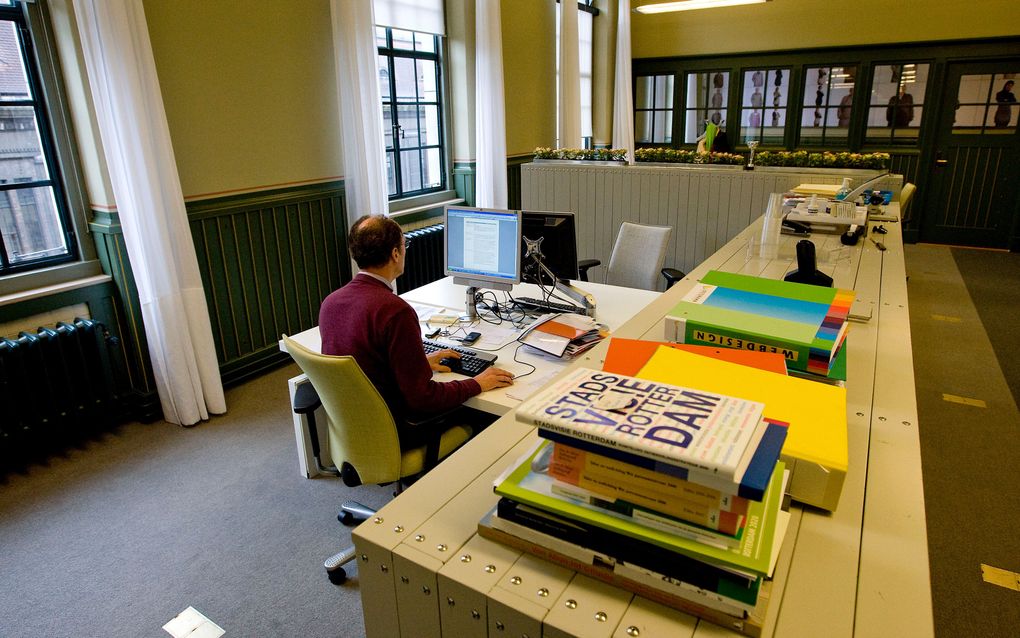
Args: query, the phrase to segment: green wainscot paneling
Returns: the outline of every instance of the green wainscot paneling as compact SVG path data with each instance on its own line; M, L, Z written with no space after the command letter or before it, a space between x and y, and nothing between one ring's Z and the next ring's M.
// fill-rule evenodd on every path
M187 210L212 322L214 339L224 384L233 384L291 359L277 348L281 334L295 334L316 325L321 299L351 279L346 240L346 214L342 181L190 202Z
M475 206L476 180L476 162L455 162L454 169L454 188L458 196L464 199L467 206ZM521 205L521 165L533 161L533 153L524 155L507 157L507 183L508 209L519 209Z

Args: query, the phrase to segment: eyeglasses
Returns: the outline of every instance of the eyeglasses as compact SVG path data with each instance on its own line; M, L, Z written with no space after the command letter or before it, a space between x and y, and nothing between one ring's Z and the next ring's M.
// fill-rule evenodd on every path
M404 250L406 251L408 247L412 244L411 238L404 236L403 247L404 245Z

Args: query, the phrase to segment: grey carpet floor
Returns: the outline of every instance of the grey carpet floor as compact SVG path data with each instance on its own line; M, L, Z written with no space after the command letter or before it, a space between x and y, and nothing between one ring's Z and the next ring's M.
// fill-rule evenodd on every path
M932 589L934 624L938 638L973 636L992 638L1017 636L1020 625L1020 593L982 581L982 564L1020 573L1020 540L1014 531L1020 509L1020 486L1015 469L1020 466L1020 421L1015 400L1005 376L1015 374L1018 343L1008 335L1016 333L1016 281L997 274L1020 265L1020 255L955 249L942 246L920 245L906 247L909 301ZM947 395L983 402L985 407L945 400Z
M189 430L163 422L125 425L120 430L0 484L0 637L167 637L161 626L190 605L224 628L229 636L361 636L363 632L356 568L346 586L336 587L327 581L321 561L349 542L351 533L334 518L341 501L351 496L376 508L387 502L391 489L372 486L351 491L335 479L306 480L299 473L285 380L298 372L290 365L227 392L229 413Z
M235 636L361 636L363 627L356 569L347 585L335 588L325 578L320 561L349 541L349 532L334 519L339 502L352 496L377 508L390 498L390 487L347 488L334 479L307 480L299 475L285 381L297 371L290 365L228 391L229 414L190 430L164 423L132 424L0 484L0 637L166 637L161 625L191 605ZM985 273L1015 272L1020 255L974 255L939 246L907 246L910 305L936 634L939 638L1016 636L1020 621L1020 593L982 582L980 563L1020 572L1020 541L1013 530L1020 504L1016 467L1020 466L1020 419L1010 387L1016 392L1017 322L1010 320L1020 286L1010 277L988 278ZM983 400L986 408L946 402L943 393Z

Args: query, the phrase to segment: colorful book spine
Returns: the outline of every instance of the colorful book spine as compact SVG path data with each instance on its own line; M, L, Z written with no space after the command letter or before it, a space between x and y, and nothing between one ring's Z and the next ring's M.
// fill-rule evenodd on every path
M687 519L699 524L711 526L706 523L708 513L715 511L732 513L738 515L746 514L748 503L746 499L695 483L619 461L603 455L592 453L561 443L555 443L548 474L559 480L613 498L631 500L636 504L653 509L658 509L655 505L664 505L662 511L681 518L687 518L673 512L677 510L690 510L697 513L699 520ZM634 500L634 496L648 499L647 504Z
M698 484L729 495L738 496L751 501L761 501L787 437L787 424L767 419L767 426L761 440L739 483L735 483L714 473L694 470L631 453L619 448L607 447L595 442L566 435L540 427L537 434L542 438L606 457L654 473L660 473L680 480Z
M684 554L695 560L713 564L721 568L742 570L758 576L767 576L770 567L772 541L778 512L781 504L786 472L782 462L778 461L763 502L752 504L749 510L745 529L738 547L730 549L721 549L619 518L565 501L552 495L551 486L554 481L541 467L541 463L533 465L533 459L542 452L540 445L533 454L511 469L493 485L496 493L507 498L543 511L567 518L581 524L600 528L617 536L628 536L647 547L651 545L671 552Z
M731 482L739 483L754 452L749 450L762 418L763 404L713 393L584 368L577 368L524 402L515 413L518 420L566 436L691 469L718 475Z
M698 525L686 520L649 510L620 499L607 499L595 493L573 485L555 482L550 489L552 494L583 506L593 508L645 526L672 533L717 547L728 548L736 547L739 543L744 516L725 513L723 523L716 522L722 529Z

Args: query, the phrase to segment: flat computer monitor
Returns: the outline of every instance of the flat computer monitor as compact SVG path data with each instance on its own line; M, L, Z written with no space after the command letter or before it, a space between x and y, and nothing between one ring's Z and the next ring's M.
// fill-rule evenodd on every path
M575 221L573 212L524 211L522 236L530 240L543 239L540 246L545 266L551 270L557 279L562 281L577 280L579 276L578 269ZM553 284L546 275L539 281L539 270L532 259L528 258L522 264L522 280L534 283ZM521 252L523 257L526 249L522 238Z
M521 281L521 212L517 211L451 206L446 206L444 213L445 228L444 239L444 262L446 275L454 277L455 283L467 286L509 291L513 285Z

